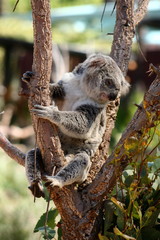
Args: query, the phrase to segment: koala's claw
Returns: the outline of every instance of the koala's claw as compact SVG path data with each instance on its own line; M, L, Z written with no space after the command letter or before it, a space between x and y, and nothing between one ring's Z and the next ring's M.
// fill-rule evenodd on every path
M34 73L31 71L27 71L23 74L23 78L30 78L34 76Z
M59 181L61 180L57 178L53 176L54 177L50 176L45 176L45 185L46 187L51 186L52 187L57 186L61 188L63 187L63 185L61 181Z
M27 188L32 192L33 196L34 196L38 198L43 197L44 199L45 195L43 191L43 188L40 182L39 181L35 181L33 182L32 182L30 186Z
M46 106L36 105L34 105L34 108L30 111L32 112L41 118L43 118L47 119L48 114L46 113L48 113L47 108Z
M27 85L30 81L30 80L34 75L34 73L30 71L26 71L23 75L22 80L23 81L27 83Z
M34 108L30 111L32 112L41 118L50 120L52 118L53 114L53 112L58 110L58 108L53 106L48 106L34 105Z

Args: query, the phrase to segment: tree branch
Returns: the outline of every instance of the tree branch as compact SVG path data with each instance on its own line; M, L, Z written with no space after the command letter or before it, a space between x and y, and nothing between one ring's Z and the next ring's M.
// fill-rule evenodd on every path
M135 31L134 30L134 24L133 16L134 2L133 0L127 1L129 0L123 0L121 1L117 1L116 21L116 23L114 31L114 37L112 45L111 54L110 52L111 57L115 60L120 68L124 74L124 76L126 75L128 68L128 64L130 59L131 49L133 39Z
M147 7L148 7L149 0L139 0L137 8L134 12L134 26L136 26L144 17L147 11Z
M18 163L23 166L25 165L25 154L19 150L19 149L12 145L6 137L1 133L0 134L0 146L6 153L6 154Z

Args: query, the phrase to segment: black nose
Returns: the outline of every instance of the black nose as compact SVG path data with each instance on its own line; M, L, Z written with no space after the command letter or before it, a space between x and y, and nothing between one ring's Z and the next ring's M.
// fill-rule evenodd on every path
M110 93L108 97L110 101L114 101L116 98L118 94L116 93Z

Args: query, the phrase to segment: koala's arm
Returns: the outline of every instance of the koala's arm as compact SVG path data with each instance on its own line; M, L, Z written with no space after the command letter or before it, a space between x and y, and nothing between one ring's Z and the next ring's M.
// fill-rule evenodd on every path
M56 99L63 98L65 95L65 93L62 81L60 81L56 83L50 83L49 87L50 91L50 93L51 97ZM30 89L30 81L31 79L34 75L34 73L30 71L28 71L24 73L22 79L22 81L26 82Z
M79 107L74 111L60 111L52 105L51 106L47 106L35 105L33 110L31 110L41 118L46 119L53 123L57 125L63 133L71 137L78 138L88 138L90 133L90 129L95 126L95 122L96 118L101 111L103 109L90 105L84 105Z
M60 81L56 83L50 83L50 87L49 85L50 90L50 94L53 99L60 99L64 98L66 94L65 95L65 91L63 85L61 81Z

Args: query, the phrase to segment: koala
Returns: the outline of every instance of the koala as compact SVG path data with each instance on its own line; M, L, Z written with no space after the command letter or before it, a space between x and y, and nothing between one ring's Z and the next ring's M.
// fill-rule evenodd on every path
M94 54L90 56L82 63L77 66L72 72L66 73L62 79L56 83L50 83L50 89L51 97L53 101L53 105L47 106L35 105L32 111L35 114L40 118L46 119L57 126L62 149L63 149L67 164L54 176L45 176L47 185L62 187L75 183L82 183L86 179L91 166L91 157L93 157L101 142L106 126L106 107L109 102L115 100L118 96L125 95L129 89L129 84L125 79L121 71L114 60L111 57L100 54ZM30 184L33 185L33 170L31 170L27 167L27 173ZM26 158L27 166L31 165L30 162L33 162L33 149L32 154L29 152ZM24 79L30 78L29 74L24 74ZM38 179L40 174L36 173Z

